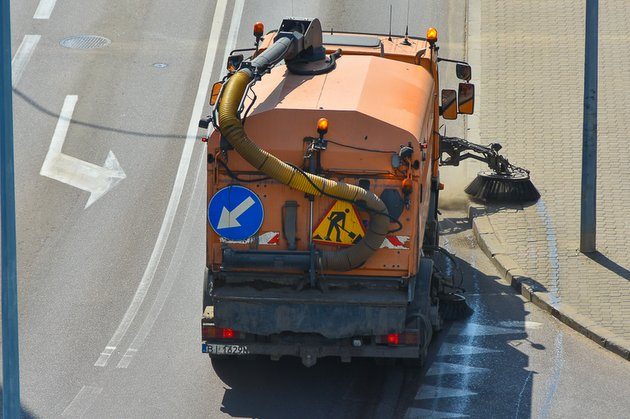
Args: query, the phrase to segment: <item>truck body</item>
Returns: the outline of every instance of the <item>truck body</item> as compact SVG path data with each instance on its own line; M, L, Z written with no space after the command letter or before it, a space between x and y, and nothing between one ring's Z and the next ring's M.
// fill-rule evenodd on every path
M439 138L438 129L440 111L437 48L434 40L355 33L322 34L317 19L296 22L287 18L278 32L269 32L255 50L250 68L241 57L230 57L230 74L213 88L213 123L217 129L208 137L207 191L208 195L207 253L202 322L202 349L212 357L265 355L277 360L283 356L298 356L308 367L324 356L337 356L346 362L355 357L391 357L422 361L434 329L440 329L438 285L431 258L438 243L437 220ZM241 67L253 74L234 117L244 130L243 138L251 139L265 160L271 155L293 172L289 179L251 157L234 140L235 136L221 107L228 106L224 90ZM303 49L282 65L255 67L288 32L288 53L299 42ZM385 206L378 211L361 199L341 198L332 192L354 184ZM362 243L367 247L365 260L356 260L350 248ZM385 217L387 230L375 233L374 217ZM340 267L344 262L331 262L336 257L348 258L347 267Z

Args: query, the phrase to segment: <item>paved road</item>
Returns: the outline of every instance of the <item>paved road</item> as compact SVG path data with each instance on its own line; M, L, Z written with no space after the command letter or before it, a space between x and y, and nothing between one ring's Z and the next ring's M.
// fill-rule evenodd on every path
M286 15L320 16L326 28L387 32L387 1L366 9L360 1L333 2L324 0L292 5L286 1L187 1L185 7L174 7L170 1L91 1L89 7L78 1L13 1L13 50L16 54L28 34L35 49L19 58L24 70L15 86L16 146L19 251L22 391L24 411L33 416L143 417L148 416L216 417L383 417L406 414L408 407L430 409L425 402L412 401L423 373L365 361L346 365L329 359L305 370L296 360L213 364L199 352L200 293L204 259L205 182L204 147L197 140L196 125L208 80L219 79L226 48L251 46L251 24L260 19L271 29ZM67 96L78 96L61 152L101 167L112 150L127 177L85 210L89 193L40 175ZM456 0L439 3L411 1L410 32L417 35L432 23L441 29L443 53L463 57L465 10ZM59 41L78 34L97 34L112 40L106 48L83 50L62 48ZM475 322L491 325L511 307L507 298L487 300ZM564 364L525 352L520 358L520 369L529 360L540 373L545 367L577 379L578 375ZM596 376L595 368L610 368L610 384L624 369L604 358L582 365L585 375ZM547 404L552 407L571 398L570 387L559 386ZM406 1L394 7L394 32L403 31ZM556 334L560 327L541 313L534 320ZM478 381L474 392L497 391L497 381ZM535 393L524 391L521 398L523 412L530 412ZM598 399L616 406L606 388L594 388ZM583 341L576 351L586 359L594 350ZM522 374L503 379L515 386L522 386ZM448 343L457 343L458 336L445 332L442 339ZM473 250L461 257L483 259L482 253ZM449 405L437 404L440 410L462 412ZM537 383L538 375L532 375L528 384ZM485 301L475 294L472 302ZM555 345L542 341L546 349Z

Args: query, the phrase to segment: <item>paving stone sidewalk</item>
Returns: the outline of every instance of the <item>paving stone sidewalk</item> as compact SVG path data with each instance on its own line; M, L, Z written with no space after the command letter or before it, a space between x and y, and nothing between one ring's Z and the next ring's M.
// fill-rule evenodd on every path
M590 330L594 330L626 351L619 354L627 357L630 346L630 171L630 0L600 0L599 5L599 91L597 209L598 253L588 257L579 252L582 117L585 1L567 0L481 0L481 90L479 136L483 144L498 140L512 162L530 169L534 183L542 194L541 200L533 206L509 208L490 207L486 210L483 228L491 230L501 251L518 265L515 271L533 279L540 291L546 291L550 305L569 310Z

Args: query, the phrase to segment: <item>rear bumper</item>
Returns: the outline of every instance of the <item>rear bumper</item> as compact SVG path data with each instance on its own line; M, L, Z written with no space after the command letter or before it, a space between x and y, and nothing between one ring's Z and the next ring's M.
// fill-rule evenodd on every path
M285 332L318 334L329 339L349 338L355 336L373 336L402 332L405 328L407 304L407 292L399 290L337 290L326 292L315 290L296 291L291 289L272 289L258 290L245 286L243 287L226 287L218 289L213 293L214 311L212 321L219 327L231 328L249 334L268 336ZM330 349L320 348L323 352ZM364 351L360 347L356 352ZM295 354L295 351L286 354Z

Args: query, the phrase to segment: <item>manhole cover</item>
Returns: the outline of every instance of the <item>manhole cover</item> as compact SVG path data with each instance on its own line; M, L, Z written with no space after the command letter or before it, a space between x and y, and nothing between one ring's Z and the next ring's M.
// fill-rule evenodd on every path
M60 45L66 48L79 49L89 49L102 48L107 46L111 44L111 40L101 36L93 35L78 35L65 38L60 41Z

